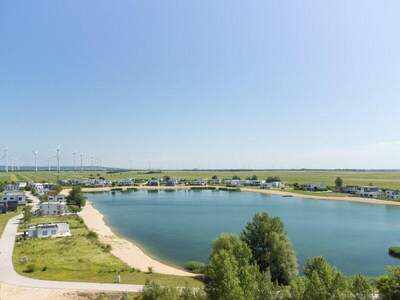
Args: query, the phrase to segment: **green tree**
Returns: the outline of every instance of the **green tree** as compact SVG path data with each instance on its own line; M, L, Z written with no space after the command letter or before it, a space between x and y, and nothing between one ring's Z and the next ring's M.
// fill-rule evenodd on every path
M223 234L213 243L213 248L206 271L207 280L205 289L209 298L213 300L227 300L256 299L258 294L259 286L258 281L260 274L256 265L250 264L251 260L251 252L247 245L236 236L228 234Z
M345 279L342 274L333 267L329 265L325 258L321 257L314 257L307 261L304 268L304 274L306 278L305 290L304 295L304 299L317 299L321 300L340 299L346 299L351 298L350 292L347 288Z
M251 250L253 261L256 262L261 272L270 271L272 281L281 284L289 284L290 282L298 273L296 256L293 247L290 242L284 229L283 223L281 221L278 217L271 218L267 213L257 214L253 218L252 222L248 223L245 229L242 233L241 237Z
M258 176L256 175L252 175L250 179L253 180L258 180Z
M335 185L336 189L340 189L343 188L343 181L341 177L337 177L335 180Z
M26 223L30 222L32 218L32 215L31 206L26 205L23 210L23 222Z
M378 280L377 285L377 286L379 293L380 299L385 300L395 300L400 299L400 266L395 266L397 267L392 267L388 268L385 274L382 278Z
M218 176L217 175L213 175L212 178L213 179L218 179Z
M361 275L357 275L354 279L351 285L351 290L356 300L368 300L373 299L373 289L371 285L366 279L366 278Z
M82 192L81 187L77 186L74 186L67 197L66 197L68 205L74 205L79 207L80 210L86 203L86 199Z

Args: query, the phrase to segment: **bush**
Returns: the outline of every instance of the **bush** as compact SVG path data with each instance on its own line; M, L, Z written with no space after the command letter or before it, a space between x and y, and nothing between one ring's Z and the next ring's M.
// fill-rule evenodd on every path
M47 270L47 266L44 266L41 271L44 272Z
M23 272L26 273L31 273L35 272L36 268L37 267L33 264L29 264L25 269Z
M397 247L390 247L389 250L389 255L394 256L392 257L400 258L400 246L395 246Z
M205 271L205 267L206 267L204 263L196 261L189 261L186 266L186 269L194 273L204 273Z
M112 248L110 244L105 244L107 245L102 245L102 248L104 252L109 252L113 249Z
M87 238L92 239L96 239L98 238L98 234L97 233L93 231L89 231L88 235L87 233Z

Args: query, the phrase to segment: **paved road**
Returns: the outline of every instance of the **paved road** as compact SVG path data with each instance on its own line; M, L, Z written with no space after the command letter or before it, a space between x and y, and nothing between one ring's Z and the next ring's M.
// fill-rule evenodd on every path
M78 282L50 281L33 279L19 275L14 269L12 261L12 254L19 221L22 215L19 215L9 220L0 239L0 281L9 284L27 287L54 289L60 289L80 291L116 291L121 292L125 291L134 292L139 292L143 289L143 285L119 284L92 283Z

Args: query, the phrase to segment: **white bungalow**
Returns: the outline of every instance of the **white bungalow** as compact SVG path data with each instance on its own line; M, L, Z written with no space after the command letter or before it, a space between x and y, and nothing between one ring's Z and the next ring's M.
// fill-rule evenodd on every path
M25 233L29 236L27 237L35 238L56 237L62 237L71 236L70 228L68 223L49 223L47 224L41 224L33 225L29 227L27 232Z
M307 183L302 185L303 189L309 191L323 191L327 190L327 186L322 184Z
M359 187L359 188L356 193L356 194L362 197L375 198L379 198L377 197L383 196L383 193L378 187L374 186L362 186L364 187Z
M0 200L3 202L17 201L18 205L21 205L26 204L26 196L23 192L15 191L12 192L6 191L2 196Z
M400 191L396 190L386 190L385 193L385 197L389 199L398 200L400 199Z
M48 196L48 202L66 202L65 197L64 195L57 195L53 196Z
M40 215L62 215L67 213L68 211L66 202L60 202L55 201L51 202L44 202L40 204L40 209L39 207Z
M283 182L279 181L274 181L270 182L264 182L260 184L260 188L263 189L280 189L285 187L285 184Z

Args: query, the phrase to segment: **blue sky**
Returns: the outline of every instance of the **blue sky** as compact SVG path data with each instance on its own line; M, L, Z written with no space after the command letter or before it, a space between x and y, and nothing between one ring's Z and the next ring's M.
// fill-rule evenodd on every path
M8 146L11 155L18 164L33 164L32 149L39 150L39 164L47 164L47 158L55 153L56 145L62 145L62 164L71 164L73 151L98 158L107 166L128 166L131 159L133 167L145 168L150 160L154 168L400 168L400 44L398 36L400 4L396 1L282 1L207 1L150 1L54 0L38 1L2 0L0 4L0 122L1 134L0 147Z

